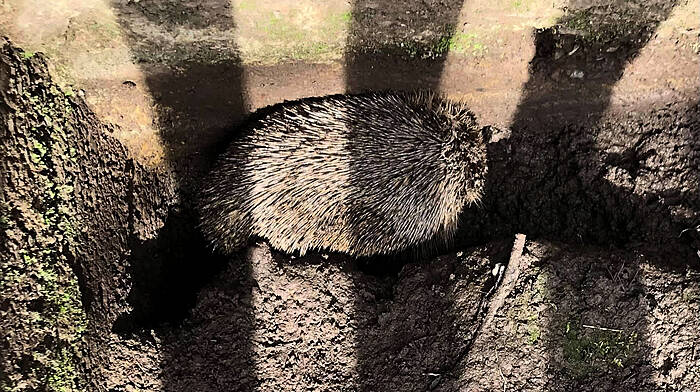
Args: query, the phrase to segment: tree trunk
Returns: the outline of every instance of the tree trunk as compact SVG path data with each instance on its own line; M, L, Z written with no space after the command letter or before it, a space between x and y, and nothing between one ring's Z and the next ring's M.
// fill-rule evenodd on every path
M0 385L2 390L101 390L105 380L94 372L109 361L105 345L110 328L118 317L132 310L126 296L132 288L130 273L130 246L133 242L151 238L163 224L169 206L174 200L174 185L168 173L150 173L134 161L125 148L110 135L113 127L102 124L75 92L61 90L49 77L44 59L39 55L30 55L14 47L4 38L0 43L0 145L1 167L0 222L2 226L0 290L0 329L3 333L0 362Z

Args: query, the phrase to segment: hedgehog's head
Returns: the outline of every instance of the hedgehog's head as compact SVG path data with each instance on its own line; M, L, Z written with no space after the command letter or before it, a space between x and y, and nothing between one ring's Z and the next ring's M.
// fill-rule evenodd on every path
M448 120L446 125L448 129L443 148L443 156L452 175L458 178L462 185L460 194L466 203L478 202L482 197L487 171L487 155L483 129L478 126L475 116L464 105L456 103L447 108L445 115Z

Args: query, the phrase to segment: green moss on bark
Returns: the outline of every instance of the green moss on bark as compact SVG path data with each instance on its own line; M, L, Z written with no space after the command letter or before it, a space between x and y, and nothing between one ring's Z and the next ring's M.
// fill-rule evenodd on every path
M53 391L76 391L85 389L86 382L80 369L84 348L83 336L87 328L87 318L83 308L77 276L73 268L73 243L79 223L75 219L74 178L76 171L71 158L70 140L66 130L70 129L73 104L58 87L51 82L40 78L21 78L21 74L11 85L14 103L9 114L10 134L2 147L9 156L25 159L13 168L24 169L14 174L15 181L5 190L1 209L3 236L11 256L9 262L2 263L0 278L1 297L15 299L14 314L3 315L12 319L14 344L26 346L21 353L15 352L26 365L11 364L2 382L4 391L34 389ZM37 67L34 57L20 56L27 70Z

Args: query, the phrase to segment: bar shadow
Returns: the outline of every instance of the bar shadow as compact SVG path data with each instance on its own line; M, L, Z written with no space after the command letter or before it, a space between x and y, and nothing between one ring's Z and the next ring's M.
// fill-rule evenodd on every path
M354 306L358 324L355 341L357 388L363 391L401 390L424 390L441 381L429 375L439 373L452 361L458 330L454 312L450 312L448 298L433 298L429 283L446 279L455 271L456 263L445 263L407 266L406 262L415 261L408 253L397 257L376 257L359 263L360 272L352 275L355 287L365 287L369 292L363 295L357 294ZM382 90L410 91L420 88L437 90L448 53L430 53L421 48L436 47L440 40L447 41L454 33L462 5L462 0L452 0L444 2L402 2L355 0L352 7L352 19L347 40L345 57L346 89L348 93ZM406 291L412 283L416 290L411 294ZM356 161L353 166L359 171L363 164ZM438 32L435 36L425 36L425 32ZM427 308L420 306L427 301L432 304Z
M229 60L215 64L180 59L157 68L147 59L168 57L170 48L136 27L144 21L166 31L185 26L189 28L233 26L233 18L187 8L189 16L175 25L158 16L158 5L172 7L161 2L117 4L119 18L147 75L147 83L159 105L159 121L168 150L168 158L178 177L182 204L172 212L156 239L144 242L134 238L132 265L135 282L130 301L135 310L115 326L123 334L169 322L176 326L191 309L202 286L210 281L222 295L212 306L221 306L227 324L216 323L227 336L220 339L221 346L212 346L207 338L208 328L176 329L166 340L163 360L164 390L230 389L236 381L240 390L253 389L255 378L251 351L252 317L250 306L251 268L243 262L238 266L211 255L197 230L193 202L202 174L207 171L215 151L233 136L225 124L237 122L245 113L241 71L232 52ZM569 53L581 38L544 29L536 34L537 53L531 64L531 75L513 124L511 136L489 146L491 169L483 209L466 211L464 221L475 222L480 232L463 231L464 243L523 232L531 236L623 246L637 240L664 240L689 221L676 220L664 200L675 197L698 205L698 195L687 195L670 190L665 194L637 197L607 180L601 161L631 172L644 152L637 146L616 154L599 150L589 124L596 126L610 101L611 86L620 78L626 64L637 55L649 38L617 49L602 69L595 59L602 48L596 46L579 48L573 55L554 59L561 50ZM371 14L390 8L389 15L404 15L393 8L422 6L387 3L381 7L360 0L353 5L353 19L346 58L348 92L390 88L394 89L437 88L446 58L419 59L388 55L382 49L372 53L362 50L362 39L356 37L363 23L372 23ZM399 366L370 329L379 326L380 317L364 320L355 340L361 390L394 390ZM392 296L400 270L393 265L391 270L366 270L380 281L377 292ZM452 0L448 6L442 5L431 22L454 26L462 4ZM421 329L412 330L407 320L392 320L390 342L409 341ZM414 351L405 359L429 373L430 353ZM585 78L553 82L552 74L571 65ZM652 21L641 20L641 32L652 32L671 9ZM393 23L377 23L381 34L403 40L392 28ZM210 0L206 10L226 9L228 2ZM457 339L456 332L443 331L440 342ZM358 298L354 311L363 313L369 304ZM229 374L232 367L245 376L237 379ZM413 378L405 384L423 390L426 385L416 385ZM195 317L191 322L202 326L206 321ZM582 98L592 98L582 109ZM423 28L420 19L412 28ZM231 361L217 361L229 354ZM367 314L380 314L376 310L367 310ZM197 53L200 48L183 51ZM446 36L453 33L447 26Z
M611 100L612 89L623 74L626 66L635 58L653 35L658 24L667 18L675 3L670 3L653 13L629 4L610 6L598 11L609 17L637 15L636 25L627 33L615 35L610 40L596 41L577 34L561 32L553 28L537 30L535 34L536 53L530 64L530 76L512 123L509 136L489 145L489 175L482 209L469 209L463 216L464 222L475 222L463 225L462 237L479 239L508 236L522 231L531 237L600 245L621 245L643 242L659 245L678 242L679 232L693 224L692 219L676 217L672 209L681 206L699 207L700 193L671 187L661 192L648 191L639 196L630 188L636 185L652 189L657 188L644 175L655 168L646 162L655 155L664 142L686 145L688 151L698 150L696 131L686 124L659 135L665 125L672 125L665 118L692 116L693 107L660 109L640 119L630 114L629 120L601 120ZM566 25L586 14L590 19L597 10L591 8L569 14L558 21L558 25ZM616 135L615 145L599 143L599 137L608 136L613 126L623 133ZM681 170L693 177L692 163L675 162ZM590 31L589 35L605 35L607 31ZM689 248L680 254L685 260Z
M645 248L665 255L651 260L665 260L665 267L682 270L691 264L695 251L679 233L696 223L700 209L700 194L686 189L678 182L661 192L644 174L653 169L652 159L665 143L688 146L689 151L699 151L697 132L690 127L672 127L674 119L697 115L697 108L665 108L649 114L630 114L629 120L610 120L603 117L610 104L613 87L621 78L627 65L634 60L653 36L658 25L669 16L675 2L644 7L628 2L570 11L557 22L557 26L572 26L584 19L583 32L568 32L563 28L539 29L534 34L536 52L529 65L530 75L510 128L510 135L489 145L489 173L482 209L468 209L462 218L461 241L466 244L491 238L510 237L515 233L526 233L530 239L543 239L616 248ZM587 390L628 385L653 387L652 370L642 358L631 372L622 367L582 374L571 372L554 360L546 367L551 378L550 390ZM575 321L573 327L580 331L581 325L592 320L609 322L608 327L639 333L638 350L643 355L651 352L642 338L647 332L646 319L627 319L612 316L602 309L586 309L586 314ZM572 333L554 322L546 333L555 336ZM621 31L615 29L616 17L622 20L634 20L635 25ZM611 128L618 132L613 138L615 146L600 141ZM639 263L626 265L625 274L636 277L639 272ZM692 163L675 162L687 175L693 176ZM696 211L694 218L673 213L678 207ZM586 303L585 291L579 290L578 302ZM640 194L634 192L635 186L653 190ZM588 268L581 276L594 275ZM585 330L578 339L593 333ZM551 346L548 350L552 353L561 348ZM643 290L642 284L634 284L636 290ZM579 280L570 284L588 284ZM574 270L586 267L571 265Z
M160 0L138 2L113 1L112 6L135 59L145 76L145 81L155 103L158 129L165 148L167 164L174 174L177 185L178 204L169 210L163 227L158 230L154 238L144 240L133 234L131 238L130 272L133 284L128 297L132 310L120 317L113 325L113 331L125 337L153 329L159 330L163 340L161 363L164 390L215 390L221 381L220 376L231 372L228 366L235 361L240 380L250 380L239 385L254 385L255 371L251 358L252 310L239 304L250 304L250 267L243 256L225 257L212 253L199 230L195 201L200 186L214 159L236 135L234 125L241 121L246 112L243 94L243 74L233 34L235 24L231 3L226 0L208 0L200 2L176 3ZM223 353L213 350L206 336L187 331L200 331L189 324L204 323L202 317L190 314L196 305L206 306L216 292L220 292L219 312L226 312L226 329L231 349ZM224 38L211 43L205 40L177 41L178 34L205 32Z

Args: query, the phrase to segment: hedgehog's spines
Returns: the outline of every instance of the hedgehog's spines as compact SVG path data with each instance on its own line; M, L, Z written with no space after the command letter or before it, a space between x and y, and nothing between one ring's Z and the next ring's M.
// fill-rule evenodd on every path
M242 245L253 235L265 238L276 248L284 251L304 253L319 250L341 251L356 256L395 253L420 245L435 246L433 242L448 243L456 230L459 212L465 204L478 202L486 169L485 148L474 117L463 103L456 103L430 91L423 90L414 92L388 92L330 96L287 102L263 109L252 115L242 127L242 136L230 145L208 179L199 204L202 231L214 247L229 252Z

